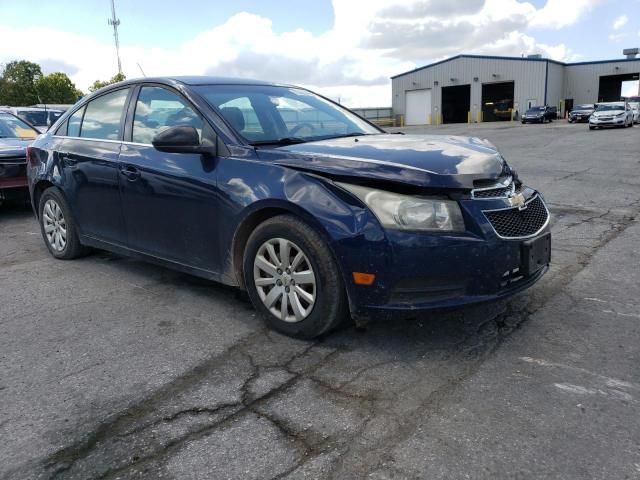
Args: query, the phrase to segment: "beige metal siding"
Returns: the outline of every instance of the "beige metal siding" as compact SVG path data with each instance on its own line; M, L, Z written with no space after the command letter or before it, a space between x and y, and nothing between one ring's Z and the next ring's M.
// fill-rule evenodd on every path
M514 101L518 106L520 112L528 99L536 99L538 103L542 103L544 99L544 90L546 70L546 62L541 61L471 58L462 57L392 79L392 103L394 114L405 114L405 92L411 90L432 88L432 118L435 122L436 114L441 114L441 89L446 86L471 84L471 97L470 102L473 119L477 111L481 110L482 100L481 95L483 83L490 83L514 81ZM474 76L479 79L474 82ZM437 81L438 85L433 84Z
M592 103L597 102L598 98L599 80L601 76L615 75L640 72L640 58L636 61L628 62L613 62L581 65L566 65L566 72L564 94L564 98L572 98L574 101L574 105L582 103Z
M563 86L565 74L565 66L549 62L548 68L547 87L547 97L546 104L550 106L554 106L558 108L559 116L561 113L561 100L563 100Z

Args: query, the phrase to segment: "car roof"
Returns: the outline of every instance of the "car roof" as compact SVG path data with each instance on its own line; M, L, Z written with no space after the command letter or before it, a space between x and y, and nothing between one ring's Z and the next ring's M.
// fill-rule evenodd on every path
M123 84L130 83L155 82L163 83L170 82L176 82L191 86L204 85L254 85L277 86L286 86L283 84L255 79L232 77L210 76L164 76L162 77L141 77L128 79L119 83Z

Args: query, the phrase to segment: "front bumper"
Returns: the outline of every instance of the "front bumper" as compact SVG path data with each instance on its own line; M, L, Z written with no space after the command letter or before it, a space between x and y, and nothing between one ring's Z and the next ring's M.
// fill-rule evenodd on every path
M591 114L569 114L569 121L572 122L581 123L585 123L589 122L589 117L590 119Z
M522 117L521 122L524 123L543 123L544 121L544 117Z
M626 121L626 117L614 117L610 119L605 120L601 120L597 118L589 118L589 126L605 127L609 127L624 126Z
M526 238L510 239L500 238L482 212L504 206L505 199L469 200L460 201L467 223L468 231L463 234L430 234L422 232L385 231L387 249L381 248L379 244L366 249L369 255L363 260L354 250L346 256L339 255L346 262L345 269L375 273L376 280L373 286L354 285L351 281L348 287L353 318L364 320L404 317L413 317L423 312L497 300L514 294L531 286L539 280L548 269L548 263L530 274L524 275L523 243L533 238L538 238L550 232L548 221L541 230Z

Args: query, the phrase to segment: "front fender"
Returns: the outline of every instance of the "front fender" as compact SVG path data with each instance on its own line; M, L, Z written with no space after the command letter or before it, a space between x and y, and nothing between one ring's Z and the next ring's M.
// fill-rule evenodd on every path
M236 277L236 284L243 284L236 276L241 268L242 254L238 255L239 245L243 249L242 243L259 222L278 214L289 213L298 217L314 228L326 241L340 270L350 299L357 295L361 302L364 296L375 298L377 288L384 285L384 272L389 270L391 251L384 231L373 214L355 198L323 177L264 162L242 159L225 158L219 163L218 184L224 204L220 211L221 257L226 259L226 276ZM353 271L375 273L378 279L373 287L356 286L351 279Z

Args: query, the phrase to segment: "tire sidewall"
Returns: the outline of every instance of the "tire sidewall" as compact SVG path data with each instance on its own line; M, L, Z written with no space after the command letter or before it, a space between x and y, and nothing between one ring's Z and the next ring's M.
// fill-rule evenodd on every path
M40 198L39 207L39 221L42 236L46 246L53 257L60 259L67 259L72 257L72 251L74 247L73 243L75 239L75 225L72 218L67 204L61 193L54 187L46 190ZM55 201L62 211L67 229L67 235L65 247L60 251L53 249L48 240L45 231L43 213L45 203L50 199Z
M309 339L325 333L334 326L331 319L340 314L341 307L344 302L342 298L344 290L338 269L331 253L329 258L324 258L327 252L323 252L315 245L318 241L323 242L325 250L330 250L323 238L305 224L303 228L299 228L302 222L292 217L276 217L259 226L249 238L245 250L243 262L243 271L246 288L254 306L262 315L269 326L274 329L287 335ZM275 317L264 304L259 296L253 280L254 261L261 244L273 238L284 238L296 244L308 258L316 278L316 297L312 311L303 321L292 323L286 322Z

